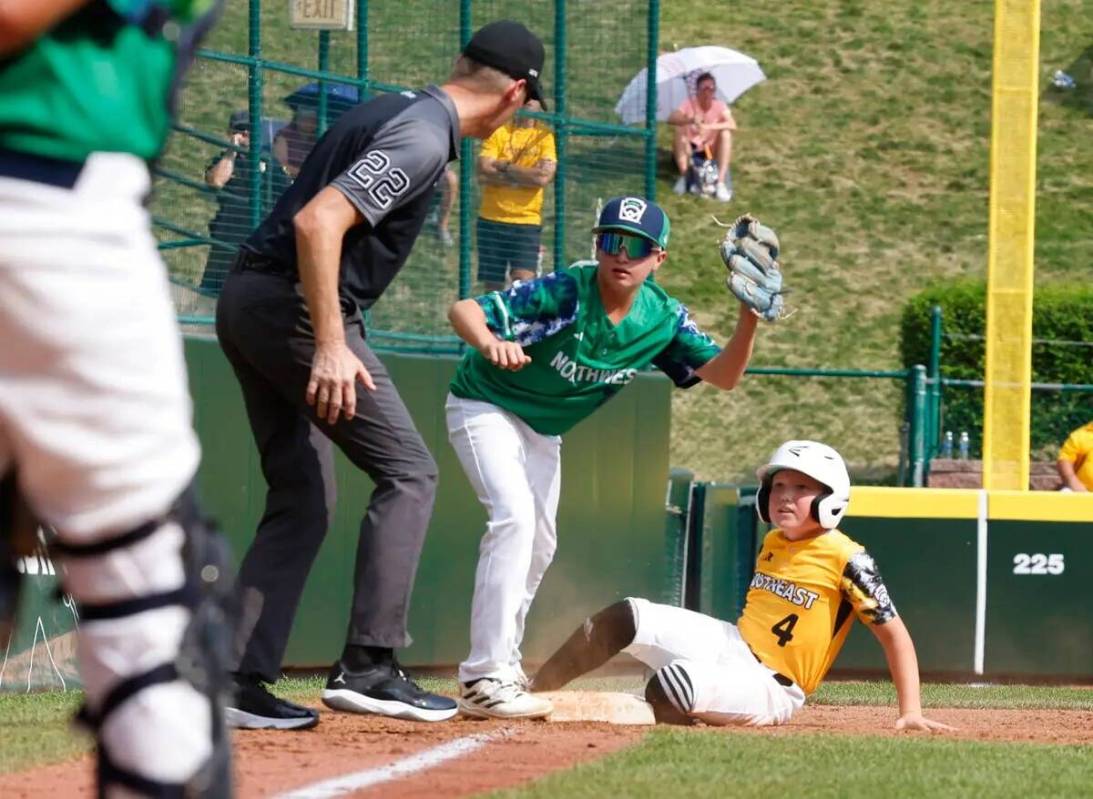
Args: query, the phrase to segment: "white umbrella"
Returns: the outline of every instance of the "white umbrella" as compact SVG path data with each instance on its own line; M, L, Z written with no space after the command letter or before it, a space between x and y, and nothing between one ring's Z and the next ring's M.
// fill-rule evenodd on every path
M753 86L766 79L756 59L729 48L714 46L698 46L663 54L657 58L657 121L663 121L686 99L695 95L695 81L700 74L707 71L714 76L717 84L717 96L727 103L731 103ZM646 121L647 69L643 69L632 79L615 107L616 112L627 125Z

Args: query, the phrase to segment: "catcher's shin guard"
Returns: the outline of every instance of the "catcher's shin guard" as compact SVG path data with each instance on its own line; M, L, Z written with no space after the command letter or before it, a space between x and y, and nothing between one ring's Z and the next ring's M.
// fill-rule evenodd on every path
M217 530L201 516L189 489L165 516L110 539L89 544L60 542L52 546L64 568L66 590L78 600L80 612L79 655L88 701L77 718L94 732L97 742L99 796L130 795L215 799L231 796L230 748L223 717L234 618L231 568L227 545Z
M659 723L685 725L693 724L694 720L690 715L694 707L694 688L691 678L684 665L677 661L656 671L654 675L648 682L645 689L645 699L653 708L655 720Z

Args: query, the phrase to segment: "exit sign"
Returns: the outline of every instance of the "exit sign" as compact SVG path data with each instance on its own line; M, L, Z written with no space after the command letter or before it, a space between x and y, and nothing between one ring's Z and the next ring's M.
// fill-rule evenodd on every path
M290 16L290 24L293 29L314 30L353 30L354 18L354 0L289 0Z

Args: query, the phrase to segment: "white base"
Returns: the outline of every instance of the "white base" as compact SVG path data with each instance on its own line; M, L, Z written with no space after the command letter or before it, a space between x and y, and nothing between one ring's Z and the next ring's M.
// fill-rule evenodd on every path
M534 695L547 699L552 703L555 711L546 719L551 722L603 722L622 725L653 725L655 721L652 706L639 697L631 694L618 692L573 691L538 692Z

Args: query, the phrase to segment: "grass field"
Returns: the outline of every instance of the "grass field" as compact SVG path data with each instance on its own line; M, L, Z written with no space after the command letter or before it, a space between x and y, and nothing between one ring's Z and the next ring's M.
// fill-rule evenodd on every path
M694 796L725 795L764 796L796 794L825 797L862 795L917 796L1084 796L1093 778L1093 746L985 742L916 736L879 737L860 734L820 734L798 731L776 735L725 735L713 730L653 728L636 746L603 759L546 777L524 788L491 795L510 797ZM60 694L0 695L0 773L72 758L86 750L88 739L71 735L67 720L80 701L79 693ZM926 684L923 691L924 705L928 708L1006 708L1093 711L1093 691L1083 688L1036 686ZM815 705L875 705L892 707L892 719L895 715L893 686L886 682L828 682L809 701ZM317 702L322 683L320 677L282 680L277 692L299 701ZM638 678L606 678L581 680L574 686L584 690L635 690L641 687ZM454 681L426 678L420 682L431 690L454 693Z
M873 738L823 734L770 737L734 736L730 739L716 731L701 732L660 728L653 730L638 746L562 773L548 776L525 788L491 793L490 797L565 797L576 799L611 796L658 799L665 796L701 799L712 796L776 797L805 796L818 798L865 796L912 797L972 797L1088 796L1093 748L982 743L936 739Z

